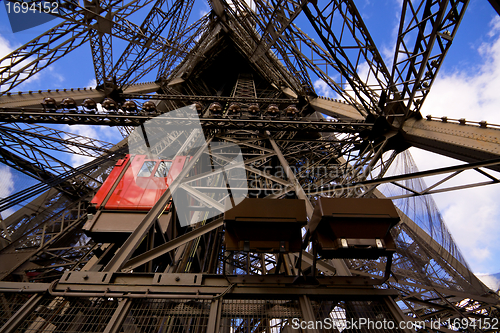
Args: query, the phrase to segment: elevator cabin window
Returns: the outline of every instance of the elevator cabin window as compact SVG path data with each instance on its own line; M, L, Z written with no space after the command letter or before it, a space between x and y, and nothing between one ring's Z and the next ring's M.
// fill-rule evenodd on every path
M170 161L161 161L155 173L155 177L167 177L169 170L172 164L172 162Z
M145 161L140 170L137 176L140 177L150 177L153 171L156 164L156 162L154 161Z
M170 169L172 165L172 161L160 161L156 170L154 173L154 177L159 177L166 178ZM145 161L142 166L140 170L139 169L138 177L151 177L157 163L154 161Z

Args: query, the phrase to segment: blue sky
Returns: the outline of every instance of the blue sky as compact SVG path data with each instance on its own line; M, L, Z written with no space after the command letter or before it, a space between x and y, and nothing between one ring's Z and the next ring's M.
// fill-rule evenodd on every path
M433 87L422 109L423 115L446 116L453 118L464 118L477 121L486 120L491 123L500 124L500 113L498 109L500 100L500 19L486 0L472 0L469 5L465 16ZM500 206L496 198L500 198L500 185L489 186L443 194L435 195L434 198L452 234L472 269L476 273L500 273L500 251L497 246L497 241L500 237ZM92 85L94 73L91 59L90 46L87 44L74 51L20 86L18 90L25 91L29 90L84 87ZM401 0L366 0L357 2L359 10L379 50L390 69L401 9ZM0 56L3 56L56 24L57 19L46 24L14 35L9 27L4 7L0 4ZM460 162L411 148L418 167L422 170L456 164ZM60 126L66 130L116 143L121 137L115 129L77 126ZM209 6L203 1L198 1L192 12L191 22L209 10ZM10 186L5 177L0 192L0 197L15 190L14 181ZM332 93L317 81L316 86L318 93L325 95ZM84 158L67 157L67 162L74 165L84 162ZM296 23L307 32L310 32L303 17L299 17ZM114 40L114 46L123 47L123 43ZM6 168L0 167L2 174L6 174ZM115 61L120 53L115 53Z

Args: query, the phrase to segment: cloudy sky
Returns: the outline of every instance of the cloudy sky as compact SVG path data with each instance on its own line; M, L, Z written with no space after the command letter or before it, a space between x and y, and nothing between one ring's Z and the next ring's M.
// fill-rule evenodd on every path
M500 123L500 19L486 0L472 0L455 39L436 81L422 109L422 115L445 116L452 118L464 118L475 121L486 120L490 123ZM483 187L435 195L434 198L452 234L472 269L476 273L500 273L500 252L496 243L500 236L500 206L497 201L500 196L500 185L491 185ZM89 45L84 45L18 87L22 91L44 89L83 87L95 85ZM390 68L394 48L401 9L401 0L364 0L356 2L370 33ZM2 4L0 4L0 56L4 55L53 26L57 20L23 32L12 33ZM412 153L420 170L424 170L462 163L447 158L412 148ZM78 126L60 126L65 130L102 139L111 142L117 142L120 137L116 130ZM15 191L13 176L6 167L0 165L0 198ZM194 7L192 20L198 18L211 9L202 1L198 1ZM330 91L321 82L316 82L315 86L319 94L332 96ZM68 164L77 165L86 161L83 157L68 157ZM475 180L476 175L468 175L465 180Z

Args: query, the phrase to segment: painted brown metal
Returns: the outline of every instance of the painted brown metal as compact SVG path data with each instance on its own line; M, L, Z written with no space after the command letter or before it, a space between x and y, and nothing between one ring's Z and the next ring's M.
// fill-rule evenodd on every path
M224 218L225 226L225 245L227 251L246 251L270 253L281 252L279 253L299 252L302 246L301 229L307 222L305 201L298 199L279 200L251 199L247 198L235 207L225 212Z

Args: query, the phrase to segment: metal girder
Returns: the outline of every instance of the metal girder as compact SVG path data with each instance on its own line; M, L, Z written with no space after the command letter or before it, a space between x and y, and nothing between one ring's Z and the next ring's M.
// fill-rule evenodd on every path
M485 161L489 168L496 171L500 170L498 164L489 164L488 161L496 159L500 157L500 131L496 125L490 125L485 122L469 122L464 119L460 119L456 120L445 117L439 118L429 116L425 119L408 119L401 128L403 137L408 144L429 151L452 158L471 163L478 163ZM321 98L311 99L311 106L316 110L327 115L340 119L358 120L359 116L356 111L352 106L329 99Z
M129 272L138 267L148 262L177 248L182 245L199 237L209 232L222 226L223 224L223 220L224 219L220 218L207 224L199 227L190 232L184 234L166 243L148 251L142 254L132 258L124 263L122 271Z
M159 56L163 61L166 54L171 54L170 57L178 56L181 54L185 55L184 51L179 54L179 49L183 47L181 40L185 33L184 31L194 1L190 1L186 2L178 0L176 1L158 0L152 8L142 24L141 28L150 39L157 39L168 26L170 29L164 38L169 41L169 46L176 47L164 50L156 50L146 58L148 49L140 46L136 42L131 40L129 44L120 57L113 69L113 75L117 77L117 80L120 86L125 86L138 80L148 72L152 67L146 68L147 71L141 71L138 74L138 68L146 63L156 61ZM135 77L131 78L134 73ZM164 11L163 7L166 7Z
M81 200L71 203L66 210L61 211L54 214L41 224L30 230L21 238L14 240L0 252L0 258L4 264L1 268L0 273L0 280L2 280L7 276L23 265L29 265L29 260L40 254L58 241L68 236L68 233L75 230L78 226L82 226L87 217L86 211L81 206ZM24 249L24 251L19 251L19 249Z
M0 97L0 107L10 107L14 108L21 107L40 107L41 104L44 98L48 97L53 98L58 102L65 98L73 98L77 104L81 104L87 98L93 99L97 102L101 102L105 99L105 94L98 90L91 88L72 88L70 89L57 89L44 91L40 90L35 92L31 91L25 93L21 92L15 94L11 93L7 93ZM134 94L144 94L156 92L160 87L156 82L148 82L131 85L124 90L125 93Z
M326 295L330 296L337 295L348 299L365 298L380 296L395 296L394 291L373 288L365 285L366 279L360 278L354 285L344 278L322 276L317 278L322 284L313 288L305 288L303 284L293 285L294 277L290 276L269 275L263 276L217 276L206 274L174 273L150 273L139 276L123 273L93 272L66 272L58 283L51 286L47 284L42 284L38 287L28 282L0 282L0 291L10 292L24 288L28 289L41 290L44 286L51 295L60 296L66 290L65 296L76 296L81 297L103 295L107 290L106 297L120 297L132 299L144 297L145 293L149 294L149 299L158 299L207 298L211 299L224 292L229 286L234 285L230 294L240 296L253 294L260 296L267 294L270 298L294 295L304 295L315 296ZM333 281L337 281L336 287L325 287ZM261 288L255 288L255 283L263 282ZM174 282L177 276L178 285L173 285L168 282ZM196 276L196 282L192 282Z
M96 82L97 87L104 84L104 83L111 73L113 63L112 50L112 36L108 33L104 33L105 30L111 31L110 27L107 29L100 25L106 25L106 22L100 21L98 19L98 27L96 30L90 29L89 34L90 44L94 67ZM93 2L85 2L86 7L89 7L96 12L100 14L105 13L105 16L111 13L111 0L93 0Z
M430 89L455 36L468 4L469 0L426 0L414 1L404 0L392 70L392 76L394 87L390 87L388 105L392 103L402 103L405 116L409 117L415 113L419 113L420 108Z
M350 83L340 74L337 79L337 74L342 73L340 68L332 55L314 40L305 33L296 25L293 24L286 32L287 36L284 50L288 50L289 58L294 58L296 64L302 68L309 69L315 74L333 90L337 94L357 109L358 113L364 117L369 113L364 106L350 88ZM365 84L359 81L357 85L363 87Z
M44 166L38 161L33 162L25 159L3 148L0 148L0 162L42 182L50 186L53 186L65 193L71 195L81 195L82 188L78 182L68 182L63 178L59 181L54 182L58 177L45 168L49 166ZM39 193L38 191L34 192L29 193L35 195ZM7 202L10 199L6 198Z
M246 57L250 58L260 39L259 35L254 26L258 25L261 29L265 28L266 23L259 18L254 11L248 9L246 5L239 2L235 2L233 7L227 5L224 15L228 18L220 23L228 32L229 35L235 44ZM276 56L269 55L257 59L252 63L254 68L261 75L266 78L276 86L282 88L287 87L292 90L294 94L304 95L304 83L311 83L307 73L293 70L293 68L286 68L279 60ZM237 19L242 15L248 18L244 20ZM280 55L285 59L288 59L285 53ZM291 64L291 61L285 61L286 64ZM304 74L308 78L303 78Z
M160 36L154 40L146 37L140 27L126 19L126 15L122 15L123 7L112 11L112 7L118 2L112 0L108 6L103 8L92 2L85 2L83 7L77 4L71 4L71 6L61 6L58 11L50 14L79 24L84 27L117 37L126 41L134 39L138 43L142 44L142 47L156 49L162 49L168 45L168 41ZM100 15L104 11L108 11L105 16ZM12 2L19 2L19 0L8 0Z
M17 240L29 230L35 227L45 219L49 217L55 211L60 210L62 206L69 204L69 199L61 194L61 192L55 189L50 189L31 201L21 209L9 216L2 221L2 227L1 236L10 243ZM2 244L2 248L6 246L7 244Z
M2 207L6 207L16 202L22 202L43 191L46 191L35 199L28 203L21 209L4 220L1 224L4 226L3 237L12 242L15 241L29 230L35 228L45 221L53 216L61 213L62 206L68 205L70 201L69 197L61 195L61 190L68 192L75 197L84 197L86 192L80 192L70 191L70 189L80 182L80 173L85 173L92 177L97 178L103 181L109 171L108 169L113 165L115 160L123 155L124 151L123 142L110 149L105 155L77 168L79 173L70 172L56 176L46 181L47 186L37 186L21 191L1 200ZM47 189L48 185L53 188Z
M89 40L89 30L93 29L90 23L92 19L97 19L97 15L85 10L81 7L72 5L79 10L74 11L61 7L59 15L66 20L32 40L6 56L0 60L0 86L8 88L1 91L0 96L13 89L13 88L75 49ZM154 0L134 0L124 6L112 12L115 20L118 20L117 24L113 24L114 31L113 34L121 38L128 38L134 36L134 30L131 31L129 27L134 27L127 22L123 22L128 25L125 27L122 23L122 17L126 17ZM121 3L118 1L113 1L111 5ZM139 29L135 29L136 34Z
M283 33L293 21L301 12L303 7L309 2L305 0L295 1L277 1L265 2L258 0L253 2L259 15L263 16L266 26L261 36L261 38L258 44L255 48L250 58L252 62L256 61L270 50L279 38L281 38Z
M103 85L105 81L109 76L111 72L112 58L112 36L108 34L105 34L96 30L89 30L89 36L93 60L94 64L96 83L97 86Z
M78 175L80 179L73 184L65 183L70 186L67 190L69 194L78 193L81 189L91 183L95 186L101 183L93 179L77 169L74 168L51 155L11 134L4 131L0 137L0 142L3 147L1 150L2 162L38 180L49 183L59 175L65 175L69 174Z
M297 120L278 120L256 119L214 118L200 118L199 121L203 128L210 129L220 128L233 129L248 129L252 130L264 128L273 131L294 131L301 130L308 131L350 133L356 133L362 130L369 129L374 125L370 123L353 122L319 121ZM7 122L44 123L67 124L97 125L118 126L138 126L146 121L155 119L155 116L137 115L86 114L76 113L54 113L22 111L4 108L0 110L0 121ZM187 126L192 125L192 119L188 118L168 118L168 119L158 121L177 122L181 127L183 123Z
M152 95L150 94L134 94L124 93L121 97L128 99L162 100L177 101L187 101L194 102L201 101L209 103L214 102L234 102L257 103L292 104L299 103L299 100L295 98L295 99L266 98L258 97L254 98L233 96L214 96L192 95L180 95L160 93Z
M17 123L9 123L11 124L0 125L0 133L5 132L15 135L26 143L39 148L46 149L92 157L96 157L108 152L113 145L110 143L76 134L43 126L31 124L25 124L21 126Z
M292 91L294 95L302 94L306 91L313 91L313 84L303 63L298 58L301 56L292 52L287 52L288 44L283 39L286 30L300 13L306 4L304 1L299 2L291 1L281 2L277 4L271 9L267 8L267 5L260 2L253 2L256 6L255 10L249 7L245 1L232 2L231 9L234 9L235 13L229 12L237 17L245 17L252 22L251 26L243 26L244 34L248 34L248 38L244 42L248 44L245 51L249 60L258 68L263 68L263 66L271 67L273 71L278 70L288 84L288 88ZM273 28L269 21L281 21L279 32L273 31ZM282 79L278 79L275 83L284 93L288 89L283 87ZM285 66L286 72L280 67ZM259 15L255 14L259 11Z
M185 52L185 58L181 58L181 53L166 52L157 61L149 61L153 57L148 57L144 62L151 62L148 69L142 72L149 72L150 69L158 69L156 77L157 81L171 81L175 79L183 81L177 74L184 75L181 71L186 70L191 70L194 64L190 63L188 69L183 66L194 59L206 59L205 55L198 51L211 44L214 40L213 36L208 36L209 32L216 24L210 20L207 13L176 36L176 42L178 45L178 50ZM163 89L168 90L164 85ZM152 56L157 56L153 52Z
M414 232L416 237L418 237L420 241L428 246L439 255L439 258L443 260L446 264L442 266L449 265L453 271L457 272L462 279L462 282L468 284L475 289L477 295L484 295L488 289L470 270L470 269L463 264L452 255L442 246L414 222L400 211L398 212L402 219L402 223Z
M453 123L444 118L443 121L438 121L422 119L418 120L414 119L410 119L406 121L402 128L404 137L406 141L416 147L442 155L472 163L500 158L500 129L493 127L487 127L486 123L480 126L467 125L464 119L462 123ZM500 166L497 165L488 167L496 171L500 171Z
M304 12L318 34L337 67L338 71L346 82L340 89L345 90L352 90L354 99L363 106L367 113L381 114L379 103L383 91L391 88L392 78L367 29L353 1L349 0L335 0L322 4L311 3L304 8ZM368 66L367 77L359 78L361 71L360 66ZM369 83L377 81L376 85Z
M306 210L308 218L312 218L313 210L314 209L309 199L301 185L298 181L279 147L273 139L269 138L271 144L282 166L285 170L287 177L292 184L295 188L296 194L299 199L305 200L306 204ZM271 133L267 132L268 136Z
M100 169L113 162L113 157L120 156L121 152L119 150L114 152L110 151L103 156L97 158L85 164L67 172L50 177L46 179L40 179L43 184L36 184L28 188L18 191L7 197L0 199L0 211L4 210L19 204L31 198L52 188L59 190L74 197L83 196L97 187L101 185L100 181L103 181L102 174L95 174L95 171ZM3 158L1 161L10 166L17 169L21 166L28 165L26 161L14 155L4 151L9 158ZM48 177L47 172L37 169L32 164L32 169L40 174ZM30 167L25 167L25 173L31 171ZM102 177L98 180L90 177ZM84 174L89 176L89 178L82 177Z
M82 29L79 24L69 21L65 21L17 49L0 60L0 85L3 88L0 95L4 94L20 84L44 68L45 68L86 42L88 39L87 29Z
M209 3L212 8L217 16L222 17L223 17L224 12L225 8L224 7L224 3L220 0L210 0Z
M321 97L317 97L310 100L310 105L317 111L328 116L340 119L352 120L363 121L365 118L355 109L349 104L339 101L333 100L330 98Z
M318 190L308 192L308 195L328 194L332 194L336 192L343 192L347 190L360 189L366 189L373 186L373 188L381 184L390 183L408 191L408 194L390 196L389 199L398 199L408 197L438 193L485 185L500 183L500 179L479 169L481 167L494 168L498 168L500 164L500 157L496 159L443 168L404 174L405 175L399 175L367 180L351 183L346 183L341 185L325 186ZM489 181L445 188L434 189L438 186L449 180L463 171L472 169L489 178ZM397 182L399 181L421 178L431 176L448 174L452 174L442 179L422 190L412 189Z

